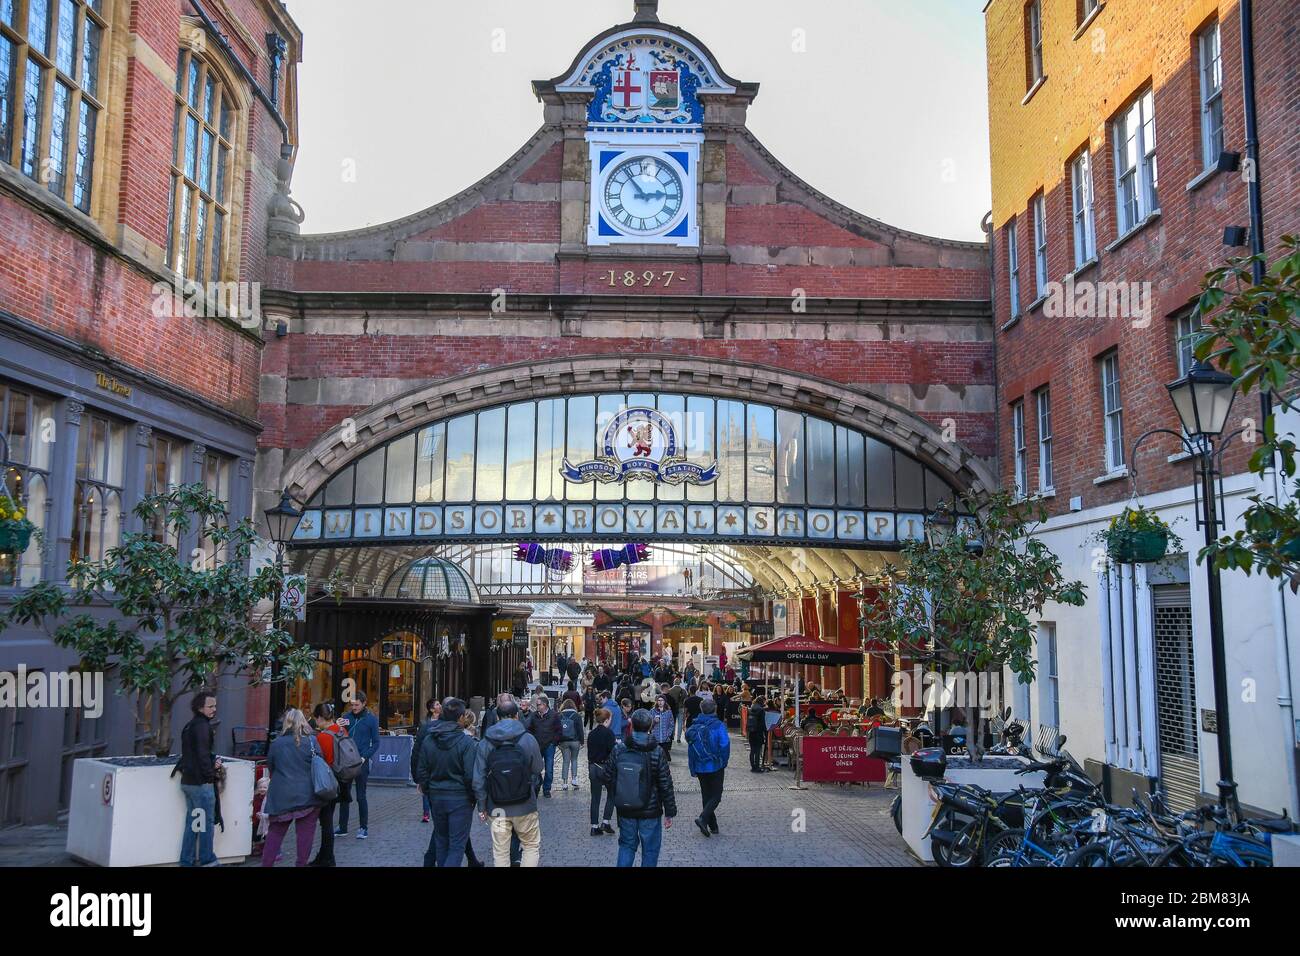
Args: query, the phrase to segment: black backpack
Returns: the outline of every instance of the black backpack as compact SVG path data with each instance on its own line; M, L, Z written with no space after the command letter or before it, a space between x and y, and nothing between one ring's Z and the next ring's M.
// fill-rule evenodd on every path
M526 802L532 794L531 769L529 756L514 742L500 743L490 751L485 762L486 791L494 806L507 806Z
M561 722L562 728L561 735L561 739L567 742L576 741L578 738L578 729L580 719L576 711L566 711L561 716Z
M621 813L645 811L649 809L652 796L650 757L648 753L624 749L615 759L614 806Z

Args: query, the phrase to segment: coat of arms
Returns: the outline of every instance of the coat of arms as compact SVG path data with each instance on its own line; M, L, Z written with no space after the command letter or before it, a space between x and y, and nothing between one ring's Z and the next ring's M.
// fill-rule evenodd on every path
M606 483L640 479L671 484L710 484L718 478L716 461L705 468L687 461L680 451L675 427L667 417L654 408L627 408L614 417L605 428L600 456L594 460L575 465L564 459L560 471L567 480L578 482L598 481Z

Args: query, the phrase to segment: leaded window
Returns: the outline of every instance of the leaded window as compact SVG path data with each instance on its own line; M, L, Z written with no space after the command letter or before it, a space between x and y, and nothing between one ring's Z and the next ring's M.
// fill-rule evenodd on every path
M4 466L4 489L10 500L38 530L21 556L8 552L0 553L0 586L30 587L42 578L40 536L48 525L50 502L50 473L55 435L53 399L0 382L0 427L8 443L8 461Z
M87 412L83 415L79 431L76 473L76 500L74 510L71 550L71 559L94 562L103 560L109 550L119 543L124 510L123 493L123 459L125 440L125 426L98 413Z

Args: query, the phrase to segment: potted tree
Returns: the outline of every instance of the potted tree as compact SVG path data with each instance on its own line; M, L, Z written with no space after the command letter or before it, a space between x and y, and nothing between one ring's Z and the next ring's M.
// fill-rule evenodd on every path
M905 653L915 662L957 678L951 686L967 690L997 687L1007 670L1021 683L1031 683L1035 675L1034 649L1038 618L1049 603L1083 606L1085 599L1083 582L1065 580L1059 558L1031 532L1046 515L1041 503L1014 499L1000 492L980 501L968 497L962 504L978 519L959 520L943 512L932 516L927 540L910 542L903 547L900 561L885 566L879 600L866 609L872 639ZM1012 776L1015 768L984 767L984 725L999 702L968 693L956 705L964 711L969 763L962 777L976 776L989 790L1010 789L1031 779ZM904 761L903 830L914 850L925 859L930 851L921 837L928 822L929 801L924 781L913 777ZM949 760L949 779L955 779L955 761Z
M185 807L172 772L176 704L189 693L230 679L259 683L274 665L285 680L311 672L311 649L294 643L290 633L256 620L255 608L280 594L283 574L273 563L249 572L250 555L256 536L250 521L230 525L225 505L199 483L143 499L133 511L143 531L129 532L99 561L71 561L65 585L45 581L19 594L0 621L0 632L11 623L42 625L57 645L75 651L83 671L114 673L119 694L139 694L158 703L144 755L77 761L69 821L69 852L91 862L115 865L176 862ZM229 770L222 794L226 849L251 842L252 765L226 759ZM196 527L206 545L190 560L182 560L174 543ZM217 831L217 853L223 856L223 831Z

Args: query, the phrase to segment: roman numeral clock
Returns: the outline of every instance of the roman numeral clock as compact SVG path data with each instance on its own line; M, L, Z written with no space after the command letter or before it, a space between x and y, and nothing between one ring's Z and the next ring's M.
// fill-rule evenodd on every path
M735 87L719 80L720 74L700 49L683 38L656 27L646 26L617 32L581 57L579 67L554 88L560 92L590 92L586 132L590 161L588 246L608 246L621 244L699 247L698 185L704 111L700 94L735 92Z

